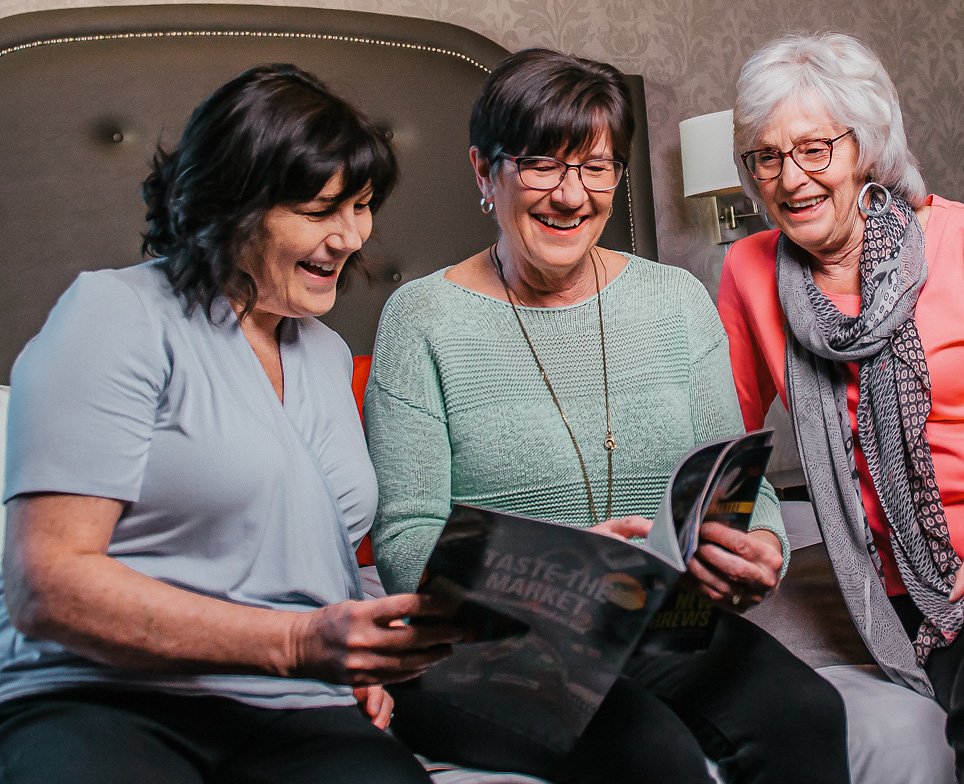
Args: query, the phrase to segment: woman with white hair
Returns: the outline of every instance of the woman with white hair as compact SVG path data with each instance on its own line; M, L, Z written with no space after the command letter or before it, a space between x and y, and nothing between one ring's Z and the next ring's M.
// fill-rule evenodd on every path
M964 552L964 285L964 205L927 194L915 160L906 144L896 90L877 57L859 41L840 33L820 36L787 36L765 46L751 57L741 73L734 115L735 155L747 193L764 207L777 228L735 243L725 259L718 304L729 337L732 364L746 428L758 428L777 393L789 410L815 509L844 597L866 645L892 679L936 698L948 712L947 735L956 752L958 781L964 781L964 679L958 678L964 656L964 639L956 642L964 617L960 553Z

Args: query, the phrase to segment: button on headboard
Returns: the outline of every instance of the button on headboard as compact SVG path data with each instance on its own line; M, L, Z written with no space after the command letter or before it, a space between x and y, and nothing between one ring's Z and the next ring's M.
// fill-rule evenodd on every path
M398 188L376 219L375 232L366 249L376 279L371 286L357 279L325 319L347 339L355 354L370 353L378 316L385 300L400 283L458 261L490 244L496 236L494 222L479 211L479 195L468 159L467 123L471 105L488 71L507 51L472 31L444 23L375 14L287 7L218 4L111 7L47 11L0 18L0 383L7 383L12 362L26 341L37 332L58 296L82 270L137 264L144 211L139 190L156 143L173 146L192 108L218 85L251 66L267 62L292 62L315 73L392 132L403 172ZM622 184L603 244L654 258L656 249L642 79L630 77L637 113L637 137L628 186Z

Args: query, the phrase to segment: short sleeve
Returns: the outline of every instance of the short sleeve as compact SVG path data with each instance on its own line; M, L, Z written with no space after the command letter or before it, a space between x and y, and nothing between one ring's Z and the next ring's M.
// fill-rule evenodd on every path
M144 300L150 297L112 270L82 274L55 305L40 333L29 342L15 364L12 374L8 432L8 455L4 501L22 493L57 492L99 496L134 502L138 499L161 394L171 365L164 349L157 304Z

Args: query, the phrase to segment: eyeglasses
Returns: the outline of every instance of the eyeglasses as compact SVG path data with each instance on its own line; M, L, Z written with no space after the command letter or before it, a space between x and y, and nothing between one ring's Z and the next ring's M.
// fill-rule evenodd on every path
M614 190L618 185L624 169L624 163L610 159L593 159L580 164L570 164L552 157L536 156L517 157L503 153L498 156L516 164L522 184L530 189L547 191L556 189L561 185L570 169L575 169L582 185L587 191L604 192Z
M851 129L837 137L830 139L811 139L799 143L786 152L771 148L765 148L746 152L741 155L741 159L753 177L758 180L772 180L781 175L786 157L790 157L801 170L808 173L816 173L826 169L831 165L834 143L853 133Z

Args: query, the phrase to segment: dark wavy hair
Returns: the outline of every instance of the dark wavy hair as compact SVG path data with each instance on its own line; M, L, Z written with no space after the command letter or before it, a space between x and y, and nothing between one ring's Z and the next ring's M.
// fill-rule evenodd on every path
M492 165L498 165L499 155L544 155L569 154L582 151L592 144L601 129L609 132L614 158L628 163L634 126L630 93L621 72L612 65L550 50L534 48L519 51L502 60L487 78L474 105L470 121L470 144L479 148L480 155Z
M341 173L343 185L336 201L348 199L370 184L372 213L376 211L393 188L399 169L387 134L311 74L289 64L271 64L252 68L219 87L195 109L176 148L169 153L158 147L151 172L142 185L149 226L143 237L142 253L159 258L175 292L184 298L187 310L202 304L210 319L213 300L222 293L244 306L243 315L254 307L258 295L254 279L237 264L244 247L259 235L266 214L272 207L312 201L334 175ZM357 252L349 258L338 285L345 283L344 271L361 263Z

